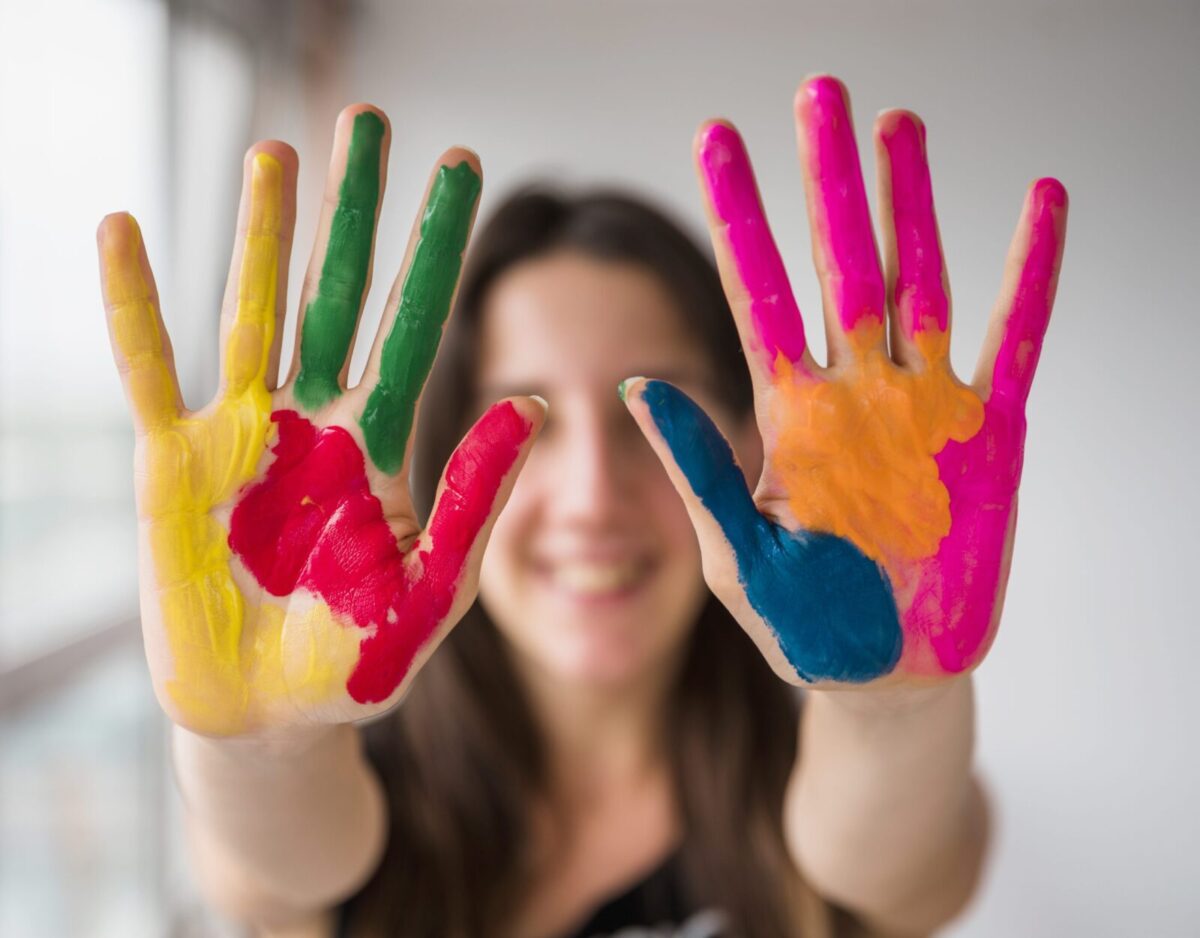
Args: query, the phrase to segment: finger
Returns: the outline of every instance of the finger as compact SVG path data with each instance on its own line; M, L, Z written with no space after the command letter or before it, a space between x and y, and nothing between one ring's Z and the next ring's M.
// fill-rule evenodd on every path
M182 406L169 339L161 317L157 292L138 226L132 216L124 213L108 215L102 222L97 233L102 288L113 353L133 415L137 432L144 433L167 426L179 417Z
M762 206L749 158L739 134L731 125L719 121L701 125L694 144L695 160L706 204L709 227L720 274L757 388L769 386L780 356L809 373L816 368L807 349L802 318Z
M226 399L239 397L248 391L267 390L269 380L273 386L279 358L279 328L285 309L287 267L294 224L295 188L297 161L294 151L284 143L270 141L258 144L247 153L238 226L238 237L222 312L221 332L223 353L220 395Z
M1065 239L1068 200L1064 186L1054 178L1042 178L1031 184L1007 258L1004 279L975 375L975 383L986 401L994 393L1022 408L1027 400L1053 305Z
M630 411L655 450L684 501L701 543L707 581L724 603L740 613L739 621L762 622L746 628L775 669L786 679L813 682L825 680L864 682L893 670L902 650L902 638L892 590L881 569L848 540L831 534L809 531L791 532L761 515L727 441L703 409L667 382L639 378L626 381L621 388ZM721 557L713 557L715 544L728 544ZM736 573L736 585L726 582Z
M936 218L925 143L926 129L918 116L905 110L888 110L876 119L875 132L887 291L891 318L890 339L892 356L898 364L917 370L943 364L948 368L950 311L949 289Z
M297 330L297 349L293 360L294 396L303 409L312 412L339 396L345 388L349 355L371 277L373 249L381 200L385 185L390 129L385 114L369 106L360 105L344 109L338 120L319 230L301 303L302 314Z
M814 259L822 288L830 364L849 355L885 348L884 287L846 92L840 81L828 76L819 76L806 80L798 90L795 102L798 141L812 235Z
M430 521L417 547L422 564L422 577L414 581L395 619L387 618L373 635L362 642L359 662L346 687L353 698L361 703L388 700L409 673L421 665L472 599L485 544L545 417L545 403L538 398L511 398L493 404L470 430L449 459L436 493Z
M429 182L420 219L410 240L407 262L389 300L361 385L370 392L359 422L374 466L388 474L396 474L404 467L417 401L433 363L458 282L464 252L481 190L481 173L477 156L465 149L453 148L443 155Z
M728 543L735 556L747 556L755 552L759 543L766 535L768 523L753 501L744 475L727 440L708 415L684 393L666 381L633 377L621 384L621 393L629 410L659 458L684 502L702 544Z

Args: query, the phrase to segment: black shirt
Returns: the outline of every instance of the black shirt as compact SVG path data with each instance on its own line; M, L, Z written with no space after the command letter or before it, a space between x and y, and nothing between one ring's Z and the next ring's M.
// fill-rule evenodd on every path
M680 855L678 849L644 877L603 902L584 920L564 934L561 938L726 938L725 918L716 909L699 907L689 901L683 883ZM337 938L348 938L347 910L344 906L338 917Z
M723 938L727 933L723 916L714 908L699 908L687 900L680 867L680 856L677 850L641 880L606 900L578 927L564 934L563 938L678 938Z

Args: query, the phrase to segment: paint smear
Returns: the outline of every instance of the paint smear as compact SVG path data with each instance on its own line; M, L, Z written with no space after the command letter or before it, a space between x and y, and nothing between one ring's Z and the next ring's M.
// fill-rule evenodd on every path
M706 414L684 394L666 382L650 380L643 385L642 396L659 431L693 491L719 524L735 554L739 577L750 603L772 630L783 652L802 680L864 682L892 671L901 655L902 639L895 601L883 569L845 537L807 531L791 532L765 518L757 509L728 444Z
M402 553L378 499L370 491L363 454L348 431L339 427L319 428L292 410L272 414L279 434L265 479L248 489L233 511L229 543L264 590L279 597L304 589L328 605L335 616L362 630L358 660L345 685L351 697L361 703L383 702L397 689L421 649L448 616L471 549L533 425L507 401L488 410L454 454L446 469L445 485L421 545Z
M283 171L279 161L261 152L253 160L248 223L238 281L235 317L226 342L223 386L217 401L199 415L181 418L175 413L174 388L162 357L163 339L138 260L140 240L135 228L127 239L115 239L127 253L120 257L109 253L107 240L102 261L110 294L128 298L113 315L113 336L120 355L139 364L130 392L139 415L154 415L139 438L137 460L142 481L138 494L142 544L151 557L166 640L175 669L164 688L183 722L197 731L215 734L235 733L248 724L256 674L266 675L256 659L264 653L244 631L245 601L230 573L226 533L212 512L252 478L268 441L270 400L264 381L274 328L282 205Z
M915 373L897 368L884 351L872 348L834 380L814 380L789 374L786 361L778 364L779 379L771 403L771 425L779 429L770 454L770 471L785 486L791 511L802 528L828 532L851 540L868 556L890 568L934 553L951 526L950 503L933 457L951 440L966 441L978 432L983 422L983 405L977 395L942 368Z
M897 276L892 299L898 313L898 324L905 339L915 342L925 362L938 363L949 357L949 299L946 288L943 256L940 246L929 169L925 153L925 129L918 119L905 112L897 112L881 130L881 141L887 152L891 175L891 210L897 255Z
M467 162L463 162L454 167L443 166L437 171L421 222L419 236L403 285L398 310L381 352L378 382L370 395L360 421L369 455L377 468L392 475L401 469L412 425L416 403L431 368L457 284L473 212L481 187L481 179Z
M994 367L992 389L985 405L982 430L965 442L950 441L936 456L940 477L949 494L952 526L935 555L921 563L911 604L905 614L905 628L911 640L905 654L905 669L929 673L938 671L961 672L983 659L993 634L1004 549L1013 514L1022 468L1026 421L1024 409L1050 317L1062 249L1062 219L1067 195L1058 180L1042 179L1033 186L1029 208L1029 244Z
M316 295L305 310L301 329L300 368L294 383L294 397L306 411L314 411L342 394L340 374L348 355L367 286L380 192L380 165L385 126L379 115L369 111L356 114L348 151L345 171L332 217Z

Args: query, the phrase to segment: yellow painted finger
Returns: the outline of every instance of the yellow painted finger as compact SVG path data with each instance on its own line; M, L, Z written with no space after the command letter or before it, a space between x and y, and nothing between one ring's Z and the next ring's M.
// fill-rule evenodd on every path
M265 378L274 332L279 270L280 245L283 222L283 196L284 170L280 161L268 153L260 152L253 157L249 211L237 287L236 312L226 342L224 396L238 397L250 390L265 389Z
M101 225L98 235L102 286L114 355L138 430L148 432L168 425L178 418L180 410L180 394L169 358L153 285L147 276L148 267L139 227L131 215L118 214L107 217Z

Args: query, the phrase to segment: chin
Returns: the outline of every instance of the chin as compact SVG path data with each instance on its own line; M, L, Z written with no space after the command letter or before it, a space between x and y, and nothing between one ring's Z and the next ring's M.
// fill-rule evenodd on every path
M657 669L664 667L670 656L665 650L649 646L644 640L644 635L619 635L607 630L583 630L564 641L544 650L541 657L543 666L558 678L584 686L591 686L598 690L615 689L635 683Z

